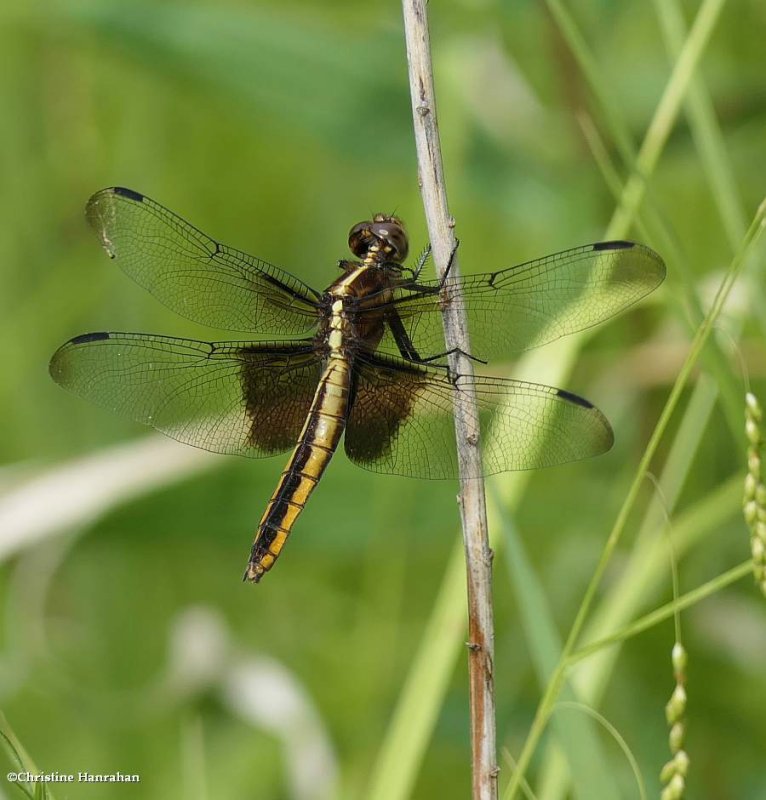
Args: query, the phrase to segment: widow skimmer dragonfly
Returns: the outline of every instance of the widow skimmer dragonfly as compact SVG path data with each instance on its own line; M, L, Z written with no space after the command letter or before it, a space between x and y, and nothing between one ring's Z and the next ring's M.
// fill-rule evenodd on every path
M613 445L612 429L603 414L585 399L561 389L498 377L452 375L446 363L441 314L443 299L463 305L468 316L474 358L487 359L537 346L606 320L650 293L665 277L662 258L642 245L618 240L587 245L501 270L455 279L420 281L423 258L414 271L404 267L409 241L399 218L380 214L351 228L348 245L357 260L337 262L342 274L321 293L281 269L214 240L157 203L133 190L116 187L100 191L87 202L86 216L108 254L131 277L177 313L212 327L252 334L294 337L286 340L209 342L138 333L100 332L77 335L54 354L49 367L54 380L68 390L149 425L175 439L211 451L255 457L271 456L294 448L259 525L245 575L256 583L272 566L342 437L350 460L369 470L421 478L452 478L458 474L452 411L454 394L470 380L477 397L482 425L483 474L551 466L603 453Z

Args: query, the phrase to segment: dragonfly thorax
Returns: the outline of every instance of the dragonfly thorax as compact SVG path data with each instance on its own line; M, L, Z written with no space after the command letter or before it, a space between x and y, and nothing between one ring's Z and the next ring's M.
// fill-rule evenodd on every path
M403 222L398 217L379 213L374 216L372 220L363 221L353 226L349 234L349 247L354 255L366 262L374 263L389 262L402 263L408 254L408 239Z

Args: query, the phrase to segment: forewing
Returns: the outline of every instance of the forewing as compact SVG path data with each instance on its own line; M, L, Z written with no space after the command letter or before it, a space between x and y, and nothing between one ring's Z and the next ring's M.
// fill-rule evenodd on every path
M51 359L50 372L56 382L74 393L118 413L151 426L174 439L209 451L263 458L292 448L308 413L320 373L320 363L309 342L283 343L207 342L131 333L95 333L79 336L63 345Z
M291 275L261 260L217 242L154 201L132 190L115 187L102 190L90 198L86 208L86 216L107 252L127 274L171 309L185 317L216 328L263 334L302 335L316 326L318 293Z
M498 272L473 275L459 280L447 280L447 289L453 303L461 305L467 312L472 356L487 360L506 357L512 353L539 346L574 332L589 328L621 312L648 294L661 283L665 275L665 266L660 256L646 246L624 241L612 241L583 246L515 266ZM418 284L417 291L404 286L396 289L394 299L385 306L398 314L409 337L421 357L445 352L438 280ZM378 349L398 355L399 347L389 328Z
M349 458L363 468L378 472L434 479L455 478L458 473L454 425L454 393L474 389L480 414L484 475L551 466L590 457L607 451L612 445L613 435L608 422L601 412L585 400L571 393L551 387L508 379L478 376L471 378L459 377L453 386L444 370L414 365L406 361L381 355L359 358L355 363L355 390L345 435L345 448Z

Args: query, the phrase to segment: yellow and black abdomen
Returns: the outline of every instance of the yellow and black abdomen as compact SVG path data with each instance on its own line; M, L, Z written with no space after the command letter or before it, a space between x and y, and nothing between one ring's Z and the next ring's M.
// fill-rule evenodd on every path
M260 522L245 575L245 579L257 582L273 565L280 553L290 532L336 449L345 426L350 390L350 365L348 361L331 355L317 387L309 413L294 450Z

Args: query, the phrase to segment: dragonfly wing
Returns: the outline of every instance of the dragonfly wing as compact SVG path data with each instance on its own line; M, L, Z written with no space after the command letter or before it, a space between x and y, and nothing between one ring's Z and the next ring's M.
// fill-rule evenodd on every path
M589 328L616 315L653 291L665 278L665 267L661 258L649 248L632 242L612 241L579 247L496 272L473 275L457 280L447 280L446 288L452 303L462 306L468 317L472 355L480 359L504 358L510 353L539 346L574 332ZM403 327L421 357L445 352L438 281L429 281L409 288L406 284L396 289L394 299L382 307L399 316ZM378 348L384 352L399 354L401 350L390 328Z
M76 337L59 348L51 360L50 374L62 387L111 410L151 426L174 439L210 451L254 457L270 456L293 448L307 415L320 374L320 362L309 342L283 343L209 342L132 333L92 333Z
M86 216L107 252L129 276L177 313L209 326L229 330L285 335L303 335L316 325L318 294L308 286L283 270L212 239L158 203L132 190L115 187L100 191L91 197L86 208Z
M612 430L603 414L586 400L566 391L547 386L508 379L477 376L471 378L459 377L453 385L445 370L413 364L404 360L379 354L359 357L355 364L355 385L345 436L345 449L350 459L362 467L373 471L423 478L443 479L456 477L458 473L453 411L455 392L474 391L480 414L484 475L551 466L594 456L609 450L613 442Z

